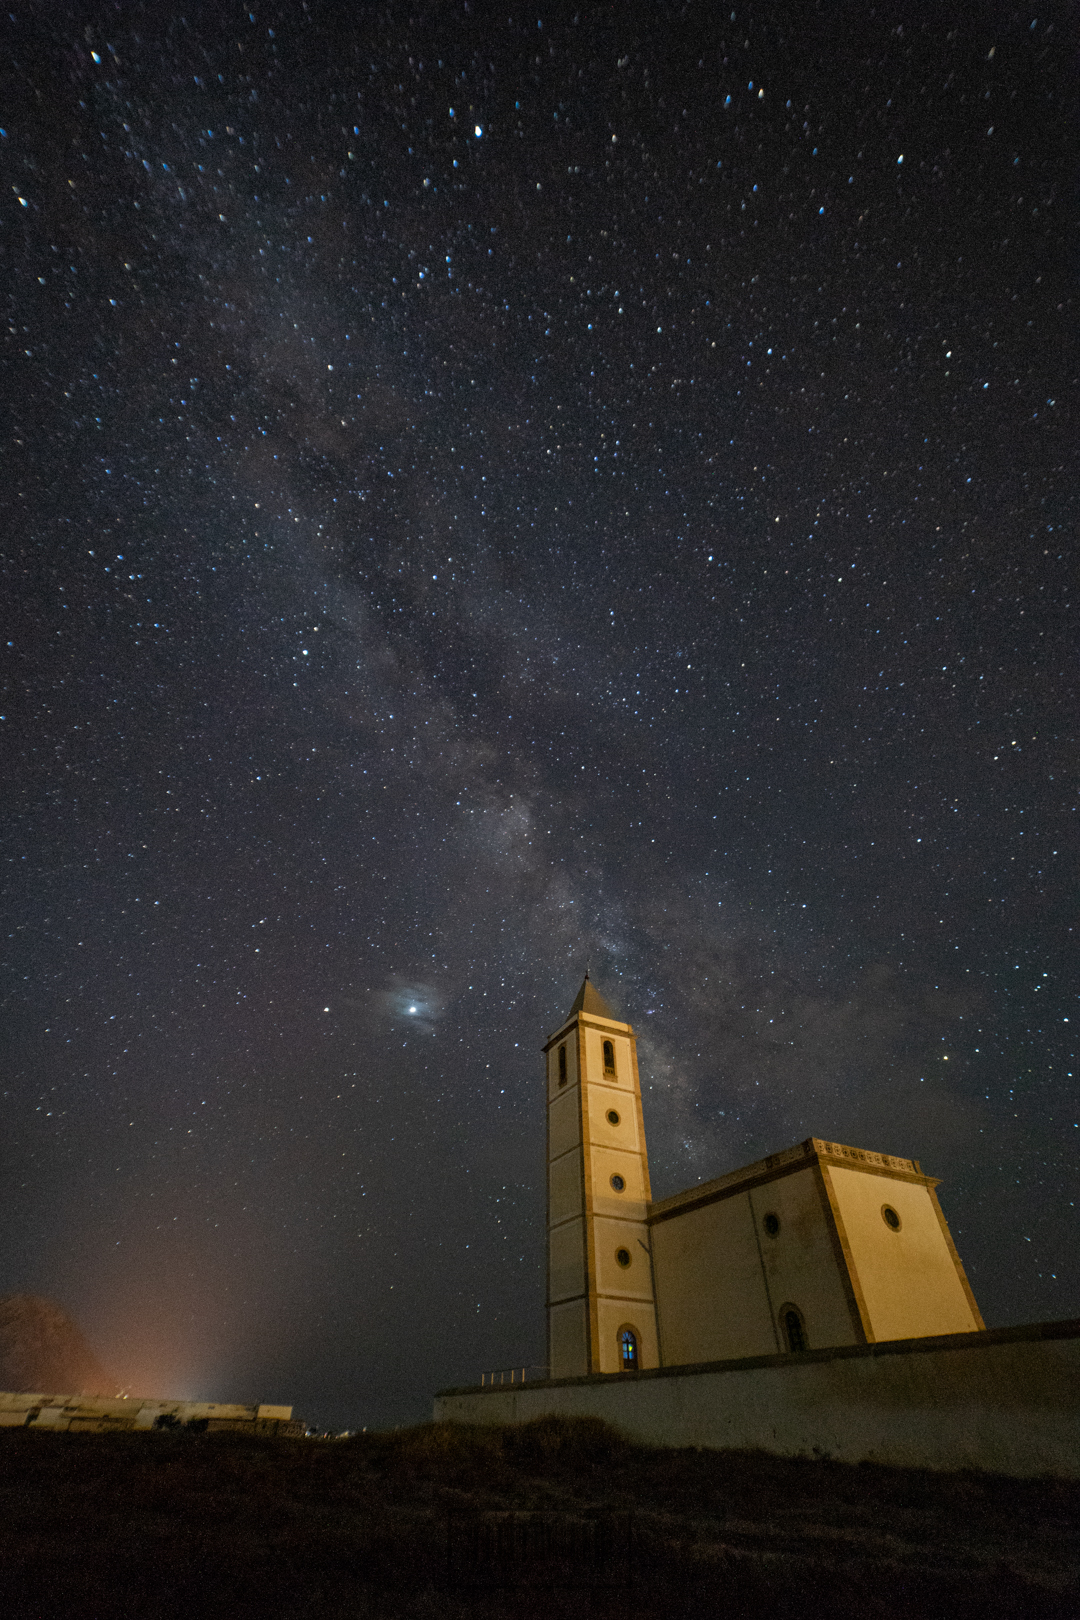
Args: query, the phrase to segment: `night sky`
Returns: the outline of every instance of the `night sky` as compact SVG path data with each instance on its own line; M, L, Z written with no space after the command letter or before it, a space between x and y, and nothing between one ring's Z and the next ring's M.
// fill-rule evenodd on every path
M940 1196L988 1326L1077 1315L1076 640L1067 601L1075 573L1075 49L1064 8L666 5L194 5L17 3L0 28L4 373L3 1068L0 1080L0 1291L44 1292L73 1312L104 1362L137 1393L290 1401L308 1418L350 1426L425 1418L434 1389L544 1357L543 1038L564 1019L587 963L601 991L637 1029L654 1192L660 1197L813 1135L920 1159Z

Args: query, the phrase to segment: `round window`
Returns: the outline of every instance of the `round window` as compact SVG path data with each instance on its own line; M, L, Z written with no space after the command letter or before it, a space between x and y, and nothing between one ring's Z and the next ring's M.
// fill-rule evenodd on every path
M902 1223L899 1215L894 1208L888 1205L883 1205L881 1210L882 1218L890 1229L894 1231L899 1231Z
M631 1253L625 1248L619 1248L616 1252L615 1257L619 1266L625 1269L631 1265Z
M610 1184L615 1191L621 1193L625 1187L625 1180L620 1174L613 1174L610 1179Z
M780 1222L778 1216L774 1213L770 1212L765 1214L763 1221L763 1226L766 1233L771 1237L776 1237L780 1230Z
M606 1118L609 1124L616 1127L620 1122L620 1116L616 1110L610 1108L607 1112Z

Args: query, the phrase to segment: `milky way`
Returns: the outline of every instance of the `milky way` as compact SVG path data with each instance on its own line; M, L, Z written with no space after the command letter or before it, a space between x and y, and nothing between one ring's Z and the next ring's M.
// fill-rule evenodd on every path
M18 7L3 24L2 248L5 313L5 1061L0 1104L0 1289L50 1293L77 1316L104 1361L146 1393L292 1401L310 1417L357 1425L425 1416L433 1389L543 1357L543 1112L538 1045L566 1014L585 967L638 1032L654 1188L660 1197L813 1134L917 1159L932 1174L988 1324L1076 1315L1075 670L1066 593L1073 580L1075 315L1067 263L1072 45L1053 24L995 4L903 25L864 8L352 6L219 4L179 15L153 5Z

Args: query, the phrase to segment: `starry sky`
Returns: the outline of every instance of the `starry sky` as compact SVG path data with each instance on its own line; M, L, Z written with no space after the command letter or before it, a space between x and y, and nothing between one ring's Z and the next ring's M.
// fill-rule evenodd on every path
M16 4L2 25L0 288L4 303L3 1072L0 1081L0 1287L56 1297L133 1391L292 1403L310 1419L354 1426L425 1418L433 1390L544 1356L543 1038L563 1020L585 970L637 1032L654 1192L660 1197L813 1135L918 1159L932 1175L988 1326L1077 1315L1076 638L1068 616L1075 514L1074 47L1062 10L794 5L236 4Z

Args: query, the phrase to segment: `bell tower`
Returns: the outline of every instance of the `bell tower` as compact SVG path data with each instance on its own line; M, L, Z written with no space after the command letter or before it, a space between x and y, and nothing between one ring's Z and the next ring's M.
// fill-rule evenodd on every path
M547 1295L549 1378L563 1378L660 1366L650 1239L646 1218L651 1195L633 1027L616 1019L587 974L565 1021L546 1043L548 1216Z

